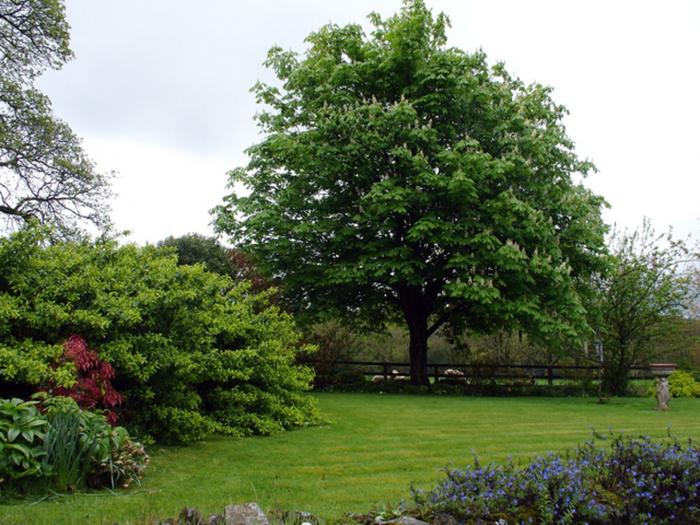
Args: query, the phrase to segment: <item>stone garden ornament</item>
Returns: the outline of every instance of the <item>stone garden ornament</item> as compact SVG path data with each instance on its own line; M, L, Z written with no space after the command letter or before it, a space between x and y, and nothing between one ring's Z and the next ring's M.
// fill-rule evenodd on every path
M675 370L676 366L674 363L653 363L649 365L651 372L656 378L656 391L657 409L663 411L668 410L669 406L670 396L668 380L668 376Z

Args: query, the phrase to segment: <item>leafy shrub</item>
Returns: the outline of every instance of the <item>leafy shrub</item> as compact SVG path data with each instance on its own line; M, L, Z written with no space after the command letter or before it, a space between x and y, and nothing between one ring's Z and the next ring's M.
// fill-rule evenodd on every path
M148 429L158 428L158 436L161 441L168 443L190 443L201 439L207 435L216 431L220 428L210 419L195 411L166 406L157 406L145 417L141 418Z
M98 454L92 458L92 467L86 478L87 483L91 488L108 487L115 488L119 486L126 489L133 483L140 484L150 459L142 445L131 439L127 431L122 427L105 428L98 449Z
M700 397L700 384L695 379L693 375L689 372L681 370L676 370L668 377L669 389L672 396L678 398Z
M44 437L48 429L48 420L37 410L37 401L24 401L17 398L11 399L0 399L0 488L5 483L27 477L49 474L51 470L44 465L42 460L45 455L45 450L43 444Z
M317 349L308 365L314 368L314 388L317 389L330 387L348 382L346 376L347 369L337 370L336 361L350 360L361 351L362 346L360 337L350 329L337 321L328 321L306 327L305 340L314 345ZM360 376L360 380L364 380L364 376Z
M0 242L0 381L17 390L48 385L71 389L80 377L73 360L63 360L62 341L77 333L100 351L100 357L117 371L111 382L127 399L120 412L124 423L163 442L191 442L214 430L236 435L272 432L320 420L312 399L301 394L309 388L313 375L309 368L295 365L296 358L312 350L299 344L300 337L291 318L269 303L274 290L254 294L246 282L235 283L230 277L209 272L201 265L179 265L173 252L155 247L119 246L113 239L43 246L41 232L27 229Z
M115 370L110 364L101 360L95 351L89 349L84 339L78 335L72 335L64 342L64 353L62 361L70 360L74 363L77 371L77 381L69 388L56 385L49 389L50 393L55 396L67 396L73 398L81 408L91 410L97 408L104 408L106 418L112 425L116 424L118 418L116 413L113 409L124 402L124 397L113 388L111 381L115 376Z
M615 436L608 451L589 443L571 454L539 456L523 469L510 464L481 466L478 462L462 471L448 471L446 479L430 492L415 492L419 513L427 518L446 513L463 522L472 523L482 520L493 522L502 519L516 524L541 523L607 525L623 525L697 523L700 518L700 449L690 444L684 447L674 440L663 443L655 443L646 438L634 438Z

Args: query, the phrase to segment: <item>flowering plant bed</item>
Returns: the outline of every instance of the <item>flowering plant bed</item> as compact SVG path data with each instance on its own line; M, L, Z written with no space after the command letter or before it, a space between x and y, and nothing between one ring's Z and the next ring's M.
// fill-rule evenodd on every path
M553 454L537 457L526 466L519 468L512 464L483 466L477 461L465 470L448 470L446 479L431 491L415 491L416 514L431 521L441 516L449 516L465 524L505 521L510 524L557 524L626 525L700 523L700 449L691 443L683 445L674 439L656 443L647 438L611 436L610 448L601 448L590 442L568 454Z

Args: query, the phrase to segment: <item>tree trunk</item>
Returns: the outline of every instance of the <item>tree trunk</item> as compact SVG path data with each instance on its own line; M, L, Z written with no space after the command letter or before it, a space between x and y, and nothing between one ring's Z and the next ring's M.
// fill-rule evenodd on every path
M427 320L422 323L416 322L413 326L409 325L410 342L409 344L410 368L411 382L415 385L429 385L427 353L427 342L428 338L427 331Z
M428 301L419 293L414 290L409 290L404 294L402 294L401 301L405 320L409 331L410 339L409 346L410 368L411 383L417 386L426 386L430 384L428 374L427 343L429 335L428 330L428 320L429 312Z
M618 366L614 365L606 368L605 367L603 379L603 391L611 395L618 396L623 396L627 393L628 383L628 367L624 366Z
M627 349L625 343L620 343L620 347L614 350L616 353L611 356L609 360L606 359L603 380L603 388L606 393L617 396L623 396L627 393L629 368L631 364L627 358Z

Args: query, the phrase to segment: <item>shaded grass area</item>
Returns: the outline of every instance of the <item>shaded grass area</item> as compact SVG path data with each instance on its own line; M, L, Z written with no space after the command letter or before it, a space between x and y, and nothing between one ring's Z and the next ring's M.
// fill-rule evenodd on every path
M656 412L653 398L614 399L602 406L589 398L494 398L351 394L316 394L323 413L332 423L322 427L302 429L274 436L239 439L216 437L189 447L159 447L151 449L152 461L143 486L112 495L108 492L63 496L41 502L0 505L0 525L23 524L142 523L150 518L174 516L184 505L198 507L203 513L218 512L228 503L255 501L266 509L304 510L332 519L350 511L366 511L371 507L410 498L409 485L428 489L440 478L445 465L459 467L471 462L473 452L482 462L512 459L519 463L534 455L574 447L591 437L591 427L602 434L610 430L656 437L666 436L668 425L678 438L700 440L700 399L673 399L671 412Z

